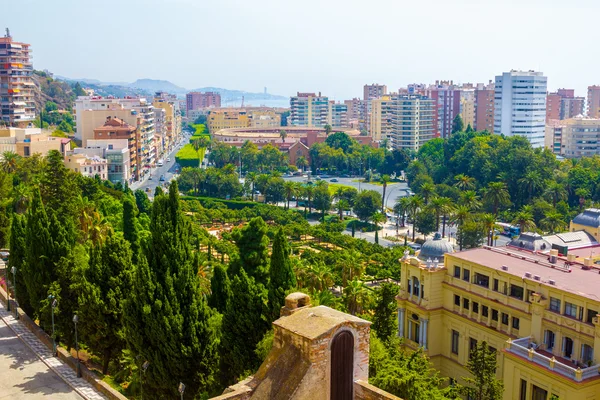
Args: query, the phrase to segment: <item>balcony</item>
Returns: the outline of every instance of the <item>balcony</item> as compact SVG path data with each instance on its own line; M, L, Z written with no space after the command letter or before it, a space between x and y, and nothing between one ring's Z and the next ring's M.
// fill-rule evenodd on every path
M580 367L574 368L572 363L565 363L569 361L561 358L560 361L553 356L548 357L538 350L535 344L529 336L511 341L509 338L507 352L517 355L534 363L542 367L566 377L576 382L581 382L587 379L598 377L600 373L599 369L600 365L596 365L581 369Z

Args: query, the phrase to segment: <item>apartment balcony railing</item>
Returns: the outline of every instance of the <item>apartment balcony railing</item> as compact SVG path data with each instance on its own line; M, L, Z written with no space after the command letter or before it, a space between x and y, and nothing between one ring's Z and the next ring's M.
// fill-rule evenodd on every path
M578 367L577 368L559 361L554 357L547 357L536 350L536 345L530 337L526 337L506 342L508 343L507 352L515 354L547 369L553 371L570 379L576 382L580 382L590 378L596 377L600 375L600 364L595 365L582 369Z

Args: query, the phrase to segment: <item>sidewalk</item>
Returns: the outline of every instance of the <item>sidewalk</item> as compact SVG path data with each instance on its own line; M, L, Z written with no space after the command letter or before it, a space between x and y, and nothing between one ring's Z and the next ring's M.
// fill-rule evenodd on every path
M99 393L87 382L83 379L76 376L76 372L57 358L52 355L50 350L32 333L19 321L14 318L14 314L7 312L3 304L0 301L0 318L31 351L51 370L55 373L73 389L78 394L84 399L93 400L103 400L108 398Z

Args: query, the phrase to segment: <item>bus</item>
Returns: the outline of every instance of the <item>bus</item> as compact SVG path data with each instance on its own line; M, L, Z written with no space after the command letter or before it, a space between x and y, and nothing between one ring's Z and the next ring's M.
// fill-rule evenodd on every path
M506 236L510 237L519 236L520 234L520 229L518 226L514 226L507 223L499 222L498 221L495 225L501 228L499 233Z

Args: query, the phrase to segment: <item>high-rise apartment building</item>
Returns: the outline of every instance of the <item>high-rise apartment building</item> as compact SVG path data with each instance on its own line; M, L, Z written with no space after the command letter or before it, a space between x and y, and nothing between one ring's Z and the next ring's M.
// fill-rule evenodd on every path
M358 122L360 118L361 111L360 110L361 104L361 100L358 98L354 98L351 100L345 100L344 103L347 107L347 112L349 121L354 122Z
M302 93L298 92L296 96L292 96L290 100L291 110L289 120L292 126L319 127L323 127L328 124L329 102L328 96L321 96L320 91L318 94L312 93Z
M588 89L587 101L588 111L587 115L592 118L600 118L600 85L595 85L593 86L589 86Z
M345 104L335 103L334 101L330 101L329 104L327 122L330 126L335 127L349 127L348 110L348 106Z
M186 111L195 110L206 108L217 108L221 107L221 95L216 92L191 92L186 95Z
M459 87L454 85L453 81L436 81L435 84L419 91L424 94L435 102L434 113L436 136L445 138L449 137L452 131L453 121L456 116L460 114L461 106L461 91Z
M482 131L486 130L492 134L494 131L494 94L495 92L494 83L490 81L487 85L483 84L477 84L475 91L475 122L474 129L477 131Z
M418 95L398 95L392 97L392 101L387 103L388 109L385 114L389 119L387 131L387 138L392 148L396 149L400 149L404 148L416 151L426 142L435 137L434 115L435 101L424 96Z
M575 97L573 89L559 89L554 93L548 93L546 100L546 121L547 123L552 120L562 120L575 117L584 114L584 105L585 99L582 97Z
M563 125L562 130L562 136L561 140L562 144L561 154L566 157L571 158L592 157L590 156L600 155L600 119L585 117L579 116L561 121Z
M374 141L381 141L387 138L390 131L391 123L391 109L392 97L389 95L385 95L380 98L372 100L370 120L370 133Z
M496 77L495 88L494 133L509 136L522 136L527 138L533 147L544 147L546 111L547 79L541 72L512 70Z
M371 106L372 100L378 99L387 94L387 85L372 84L370 85L364 85L363 90L363 99L359 121L362 128L370 132L370 120Z
M563 153L562 133L565 126L563 121L554 119L547 122L545 130L545 147L551 150L555 154L562 155Z
M473 130L475 126L475 89L469 88L462 88L460 91L460 115L464 125L465 129L470 126Z
M31 61L31 50L29 44L13 41L13 40L7 27L5 36L0 39L0 119L5 125L24 128L35 119L35 112L34 93L35 85L32 78L33 68Z

